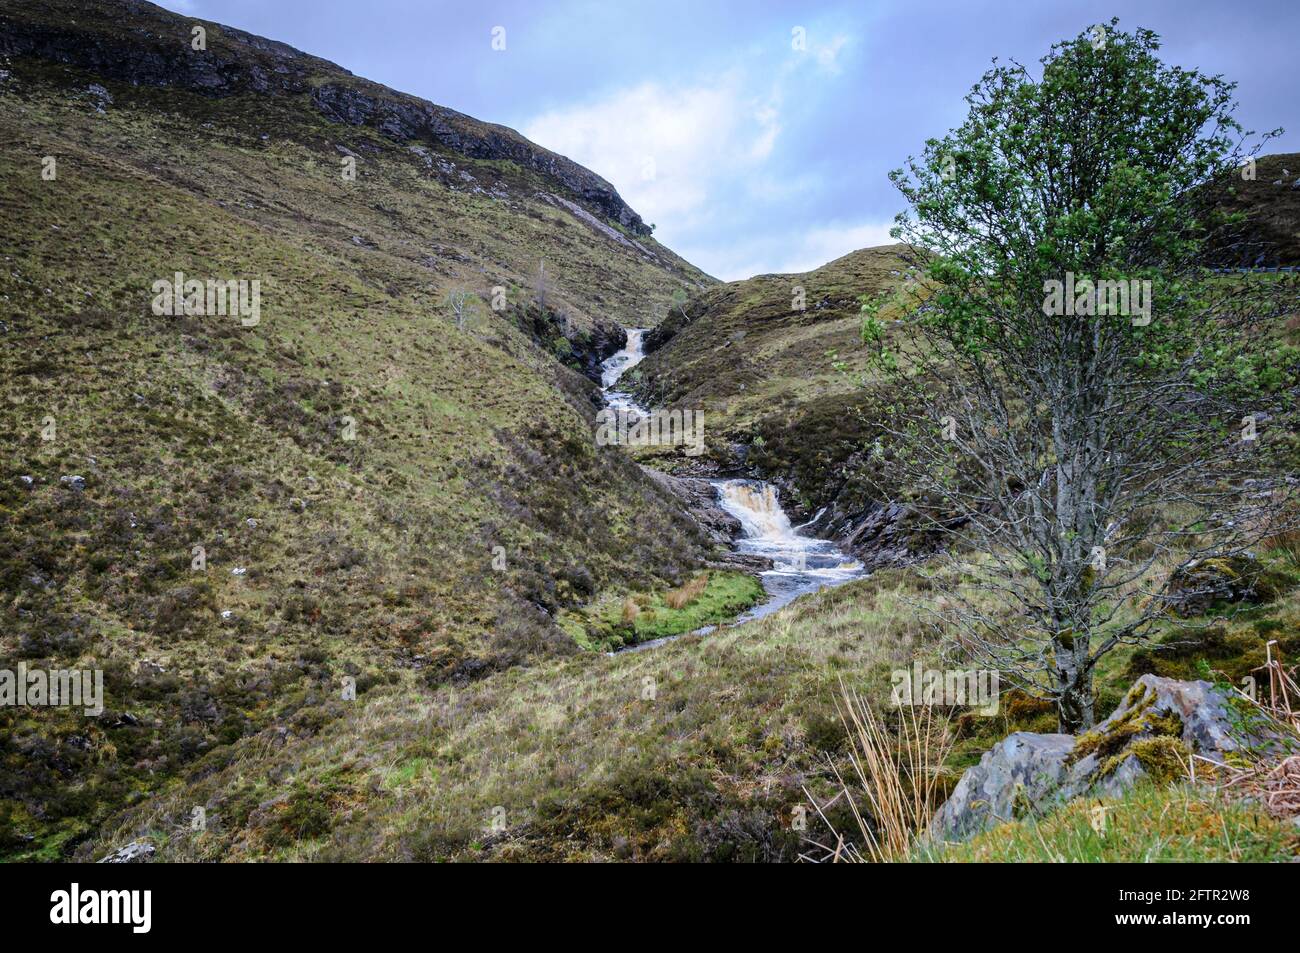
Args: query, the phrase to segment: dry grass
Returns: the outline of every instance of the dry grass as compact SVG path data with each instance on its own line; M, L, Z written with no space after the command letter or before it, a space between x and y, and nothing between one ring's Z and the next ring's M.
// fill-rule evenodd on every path
M709 578L708 574L701 574L682 586L667 592L664 597L665 603L672 609L677 610L683 608L695 600L703 593L707 586Z
M804 859L817 861L888 862L903 859L926 830L931 818L943 798L939 772L954 744L946 717L930 706L903 706L896 737L860 693L841 684L841 699L836 705L851 742L850 758L856 783L865 793L870 815L864 816L848 785L836 767L835 772L841 786L840 796L846 800L858 826L862 846L849 842L832 828L833 846L813 842L820 853L804 855ZM824 807L813 799L817 811L825 821Z
M1267 662L1263 668L1268 678L1268 693L1266 699L1257 700L1242 696L1257 709L1262 721L1262 734L1274 738L1276 742L1246 756L1246 760L1223 766L1213 764L1213 776L1221 780L1224 791L1258 803L1274 818L1300 817L1300 711L1296 708L1300 699L1300 689L1295 680L1294 669L1286 670L1275 641L1268 644Z

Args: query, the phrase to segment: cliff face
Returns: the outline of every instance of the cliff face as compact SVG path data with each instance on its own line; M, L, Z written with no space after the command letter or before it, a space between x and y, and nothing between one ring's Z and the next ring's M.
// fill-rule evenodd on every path
M505 159L541 174L597 214L640 237L651 231L605 179L567 158L546 150L506 127L488 123L356 77L342 67L280 43L211 22L177 16L142 0L88 6L71 0L0 3L0 54L32 56L71 66L134 85L182 89L214 97L250 95L291 97L310 93L312 105L330 121L371 127L397 142L423 141L473 159ZM206 29L206 50L193 50L191 30L197 25Z

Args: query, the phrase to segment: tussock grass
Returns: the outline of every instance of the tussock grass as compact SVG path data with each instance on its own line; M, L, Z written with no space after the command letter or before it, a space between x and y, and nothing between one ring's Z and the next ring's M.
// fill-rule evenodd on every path
M940 781L941 769L951 750L952 740L946 717L932 706L904 706L897 719L897 729L893 731L858 692L841 684L840 716L850 737L849 757L856 785L847 785L837 769L835 773L841 784L840 796L849 806L856 824L857 840L846 840L843 832L832 830L833 844L815 842L820 852L802 855L811 860L889 862L903 859L914 844L926 834L931 818L944 799L944 789ZM859 808L855 788L865 792L866 814ZM820 816L826 821L822 808L814 802Z
M709 582L708 574L701 574L682 586L667 592L664 596L664 602L670 608L676 610L682 609L699 598L704 592Z
M903 574L886 574L816 594L752 624L722 629L712 636L683 638L646 653L590 655L500 673L471 685L420 692L407 683L370 691L345 720L275 749L263 738L246 739L209 764L211 774L121 816L112 833L86 850L93 855L145 832L169 859L335 858L408 859L503 857L542 859L795 859L801 845L790 821L807 788L824 801L839 786L825 756L844 757L845 734L823 728L836 720L832 671L886 699L889 669L904 664L915 650ZM348 770L357 803L335 819L329 831L284 846L265 830L272 822L257 808L291 783L319 789L338 770ZM199 838L168 833L191 803L207 803L225 824ZM492 808L506 810L507 831L495 834L490 827Z

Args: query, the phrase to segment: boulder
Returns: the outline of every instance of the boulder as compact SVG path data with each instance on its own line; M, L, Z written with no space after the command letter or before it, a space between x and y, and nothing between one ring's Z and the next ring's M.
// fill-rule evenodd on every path
M1164 600L1169 610L1175 615L1186 617L1204 614L1218 603L1264 602L1276 597L1280 581L1253 557L1246 553L1230 556L1202 559L1180 568L1171 575Z
M1146 777L1161 783L1179 777L1191 752L1221 763L1228 752L1262 743L1264 739L1246 735L1233 717L1226 692L1206 681L1180 681L1147 674L1138 679L1113 714L1081 736L1016 732L988 751L976 765L965 772L950 797L934 815L929 836L943 841L963 840L1000 823L1045 814L1068 800L1083 796L1114 796Z
M129 843L101 859L98 863L140 863L150 861L155 853L156 849L153 845L146 842L137 840Z

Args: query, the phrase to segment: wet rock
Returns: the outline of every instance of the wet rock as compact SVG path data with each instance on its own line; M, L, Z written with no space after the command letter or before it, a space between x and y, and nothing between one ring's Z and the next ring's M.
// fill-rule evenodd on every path
M714 487L705 480L676 477L642 465L643 472L662 488L680 501L690 514L715 543L728 544L742 535L742 527L740 521L720 507Z

